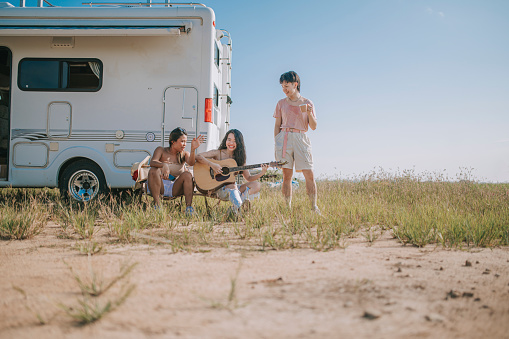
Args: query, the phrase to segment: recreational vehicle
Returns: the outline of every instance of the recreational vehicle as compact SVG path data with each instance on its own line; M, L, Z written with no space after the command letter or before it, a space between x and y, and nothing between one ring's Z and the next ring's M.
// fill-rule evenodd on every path
M90 3L82 7L50 7L41 1L37 7L25 7L22 0L18 7L6 2L0 2L0 187L58 187L63 194L79 201L88 200L109 188L129 188L133 183L130 173L131 164L142 160L160 145L167 146L170 131L177 127L186 128L189 140L200 134L205 136L205 141L197 151L201 152L217 147L229 127L231 92L230 82L232 45L228 32L216 28L215 15L212 9L200 4L143 3L129 4Z

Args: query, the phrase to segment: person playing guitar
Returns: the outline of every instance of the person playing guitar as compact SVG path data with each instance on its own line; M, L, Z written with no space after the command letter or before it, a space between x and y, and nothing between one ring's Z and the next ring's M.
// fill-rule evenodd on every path
M236 129L231 129L226 134L217 150L212 150L205 152L196 155L196 162L209 166L212 172L218 175L222 175L222 166L215 162L211 161L211 159L217 160L234 159L238 166L244 166L246 162L246 151L242 133ZM218 188L215 192L219 199L232 202L234 214L238 214L239 210L245 201L249 201L253 195L259 192L261 188L261 183L256 181L266 173L268 165L262 163L261 168L261 172L255 175L251 175L248 170L243 170L242 173L247 182L237 187L236 183L229 183Z

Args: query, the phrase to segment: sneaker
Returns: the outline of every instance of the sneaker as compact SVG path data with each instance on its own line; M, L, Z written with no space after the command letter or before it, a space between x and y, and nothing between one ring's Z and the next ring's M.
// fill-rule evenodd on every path
M243 204L246 200L249 200L249 192L250 188L248 187L247 186L245 190L242 194L241 192L241 200Z
M185 212L186 217L192 217L194 214L194 208L191 206L187 206Z

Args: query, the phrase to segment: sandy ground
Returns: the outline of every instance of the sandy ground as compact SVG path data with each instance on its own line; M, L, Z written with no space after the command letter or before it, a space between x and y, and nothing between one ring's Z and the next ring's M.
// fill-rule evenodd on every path
M58 238L58 225L48 225L43 233L30 240L0 242L0 338L335 338L509 338L509 248L461 250L446 250L432 246L421 249L399 244L388 232L371 246L362 238L350 239L344 249L322 252L306 249L273 251L243 250L232 248L212 248L208 251L174 253L169 245L153 244L120 245L109 242L99 254L89 257L72 248L78 241ZM106 282L117 276L121 263L138 263L128 278L122 280L98 299L104 303L119 297L121 284L133 284L137 287L124 303L95 323L84 326L77 325L58 305L76 306L81 295L77 282L72 276L68 266L82 277L89 276L90 268ZM42 326L37 319L36 313L47 323ZM231 299L232 281L236 284Z

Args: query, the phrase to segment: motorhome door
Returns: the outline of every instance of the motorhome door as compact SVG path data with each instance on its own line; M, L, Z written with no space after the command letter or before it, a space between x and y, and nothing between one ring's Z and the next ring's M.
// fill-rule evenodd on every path
M170 133L174 128L179 127L186 129L189 141L186 147L186 150L190 151L190 142L196 135L197 128L198 100L198 94L196 89L192 87L177 86L173 86L166 89L164 96L163 139L164 140L163 145L168 146L168 137Z
M12 55L10 50L6 47L0 46L0 180L8 180L8 169L9 161L8 163L10 144L10 108L11 76L11 61Z

